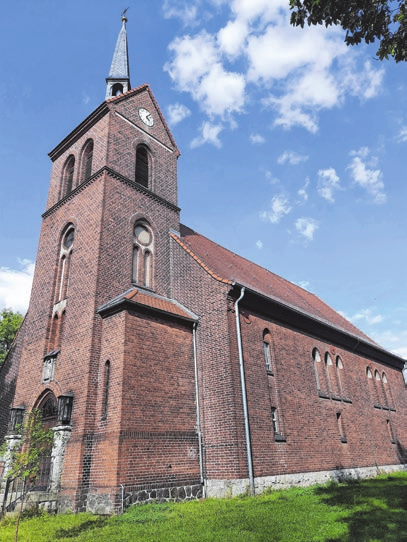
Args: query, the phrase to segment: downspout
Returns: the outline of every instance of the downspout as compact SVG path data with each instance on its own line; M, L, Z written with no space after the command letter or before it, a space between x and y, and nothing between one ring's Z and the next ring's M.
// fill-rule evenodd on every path
M245 287L242 287L240 296L235 303L235 310L236 324L238 348L241 379L244 414L245 430L247 449L248 465L249 475L250 493L253 497L255 493L251 448L249 426L245 379L243 361L243 357L242 342L238 304L243 298L245 291Z
M205 489L203 473L202 443L202 437L200 423L200 415L199 398L198 379L197 356L196 331L197 323L198 322L194 322L193 327L193 342L194 360L195 382L196 405L197 417L197 429L198 439L199 453L200 475L200 479L201 481L203 494L202 495L205 499Z

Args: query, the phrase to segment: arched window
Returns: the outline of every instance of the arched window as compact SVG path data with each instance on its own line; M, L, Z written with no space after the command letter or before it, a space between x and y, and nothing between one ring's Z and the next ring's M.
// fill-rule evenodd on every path
M376 408L380 408L378 396L377 392L377 388L375 384L375 380L376 378L376 381L378 376L380 381L380 378L377 370L375 371L374 376L370 367L366 367L366 374L368 382L370 396L371 400Z
M328 383L332 396L333 400L340 400L341 396L341 392L338 374L337 365L334 366L333 361L330 354L326 351L325 358L325 365L327 373Z
M385 373L383 371L382 375L382 379L383 391L385 401L385 405L391 409L389 410L395 410L394 402L391 390Z
M340 438L342 443L347 443L347 439L345 433L342 416L341 413L338 412L336 415L338 427L339 435L340 433Z
M123 94L123 85L120 83L115 83L111 88L111 96L119 96L119 95Z
M71 260L73 249L73 245L75 233L74 228L70 226L63 237L60 250L60 257L57 286L55 303L66 298L68 294L69 279Z
M94 144L92 139L85 144L82 154L81 165L81 177L80 182L83 182L89 179L92 173L92 168L93 150Z
M153 264L153 238L150 228L143 222L137 222L134 227L133 242L133 259L132 282L144 286L148 288L152 288Z
M341 396L344 397L346 396L344 385L343 372L343 364L341 359L340 356L337 356L336 361L336 371L339 387L339 391Z
M329 392L330 388L328 384L327 375L327 371L326 371L319 352L317 348L314 348L312 352L313 361L316 380L317 383L318 395L323 398L329 398Z
M271 336L268 329L263 330L263 347L264 357L266 369L268 373L272 374L272 365L271 344Z
M139 184L147 188L148 188L149 184L149 153L147 147L143 145L139 145L136 150L136 162L135 181Z
M72 155L70 155L67 160L64 167L63 176L63 196L68 195L72 191L73 185L74 176L75 162L75 157Z
M110 361L108 360L105 364L104 371L103 394L102 419L101 417L102 421L107 419L108 406L109 396L110 372Z

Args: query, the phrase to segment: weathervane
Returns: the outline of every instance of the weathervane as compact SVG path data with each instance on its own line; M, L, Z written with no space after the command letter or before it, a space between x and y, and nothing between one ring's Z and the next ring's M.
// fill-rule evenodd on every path
M124 10L121 17L123 18L121 19L127 19L126 14L127 10L128 12L129 7L128 7L125 9Z

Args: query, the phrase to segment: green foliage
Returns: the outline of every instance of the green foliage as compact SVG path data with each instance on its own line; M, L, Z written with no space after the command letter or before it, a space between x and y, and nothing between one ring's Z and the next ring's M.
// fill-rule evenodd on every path
M20 446L13 449L10 454L11 465L11 469L9 473L9 477L17 477L24 480L29 485L35 482L38 479L40 463L43 456L49 449L52 443L53 433L51 429L45 431L42 421L42 416L41 411L37 409L33 409L27 416L21 429L21 437Z
M392 56L396 62L407 60L407 35L406 0L290 0L291 13L291 25L304 27L305 21L310 25L325 24L326 27L332 25L339 25L346 31L345 44L350 45L360 44L363 39L367 44L379 40L380 45L376 54L380 60L387 59Z
M85 514L52 516L45 514L40 517L21 520L20 542L72 542L76 540L83 542L126 542L136 540L147 542L271 542L399 542L407 539L407 502L405 497L407 486L407 472L367 480L351 481L344 483L330 483L326 485L277 491L267 490L262 496L215 500L210 499L179 504L169 503L131 507L125 514L115 517L101 517ZM0 542L12 540L13 523L2 523L0 530Z
M4 308L0 313L0 367L3 362L10 348L16 334L22 322L23 316L18 312L13 312L12 309Z

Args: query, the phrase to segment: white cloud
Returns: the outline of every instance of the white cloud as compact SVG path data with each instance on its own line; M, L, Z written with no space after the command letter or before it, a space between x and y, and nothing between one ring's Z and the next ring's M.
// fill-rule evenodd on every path
M263 242L260 240L259 239L256 243L256 246L260 251L263 247Z
M315 231L319 228L319 223L315 219L302 217L296 220L295 227L298 233L304 237L308 241L312 241L314 236Z
M289 203L288 198L284 195L279 195L273 197L271 201L270 210L268 211L262 211L260 214L260 218L265 221L269 221L274 224L278 224L285 215L289 214L292 208Z
M262 135L258 134L250 134L250 140L252 144L259 145L264 144L266 140L265 139Z
M400 142L406 142L407 140L407 126L403 126L400 130L398 135L397 137L397 141Z
M176 104L169 105L167 110L168 112L168 120L169 124L173 126L179 123L186 118L191 115L191 111L183 104L175 103Z
M32 261L23 259L19 261L20 269L13 269L6 267L0 267L0 309L7 307L11 308L15 311L19 311L24 314L28 307L35 265Z
M265 178L269 180L270 184L275 185L273 184L277 184L281 181L276 177L274 176L270 170L266 170L265 173Z
M210 117L217 115L222 118L227 117L232 113L241 112L245 101L245 80L242 74L225 70L220 60L220 54L214 37L204 31L194 37L186 36L176 39L169 45L169 49L173 56L172 61L166 64L164 68L180 90L191 93L194 100L198 102L203 111Z
M334 196L334 192L340 188L340 180L333 167L322 170L322 169L318 171L318 191L319 195L328 201L333 203L335 201Z
M294 151L284 151L277 159L277 163L282 165L283 164L287 163L291 165L297 165L308 160L309 157L307 155L303 155L298 153Z
M190 25L195 23L198 15L198 11L199 3L191 0L164 0L163 7L162 6L164 17L168 19L173 18L177 18L181 20L185 25Z
M307 190L310 183L308 176L304 185L304 186L299 189L297 193L300 198L302 198L303 202L306 202L308 199L308 194Z
M193 35L177 36L169 46L170 59L165 68L180 91L189 93L211 119L215 116L228 119L244 112L247 105L260 102L274 113L274 125L288 129L298 125L314 133L318 130L318 119L320 111L341 106L348 95L367 100L377 95L382 86L384 69L374 67L370 61L361 61L362 56L350 51L343 42L343 32L336 27L307 27L300 29L292 27L289 22L290 12L287 0L219 0L201 1L188 4L176 0L175 4L166 0L165 4L167 16L177 15L186 20L197 21L198 11L206 13L204 7L222 6L226 19L221 27L215 27L216 20L211 18L211 31L202 28ZM204 15L201 20L209 20Z
M222 147L221 146L221 142L218 137L223 128L221 125L214 125L209 122L204 122L201 127L201 135L193 139L191 143L191 148L196 148L203 145L207 143L211 144L218 148Z
M86 105L90 102L90 97L87 93L83 92L82 93L82 102L85 106Z
M363 147L356 151L353 151L349 154L353 157L348 167L352 176L354 183L366 190L372 197L375 204L383 204L387 201L387 197L384 191L384 183L382 177L382 173L380 169L373 169L377 164L377 158L370 156L370 152L367 147Z
M348 319L354 323L360 321L364 321L368 324L370 325L374 325L378 324L382 322L384 318L382 315L373 313L372 309L366 308L368 309L363 309Z

